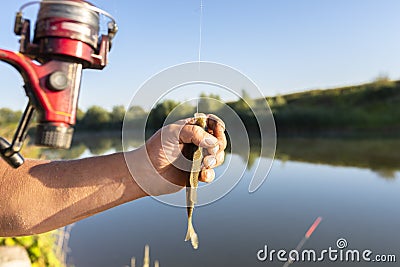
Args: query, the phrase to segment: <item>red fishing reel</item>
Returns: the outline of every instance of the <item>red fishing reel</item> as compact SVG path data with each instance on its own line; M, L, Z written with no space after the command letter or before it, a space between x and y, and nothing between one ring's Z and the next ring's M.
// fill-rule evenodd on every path
M22 165L24 161L19 153L26 135L29 123L36 110L38 123L36 130L35 145L66 149L70 147L76 121L76 113L81 79L82 69L103 69L107 64L107 59L112 40L118 29L114 19L110 14L83 0L44 0L31 2L22 6L16 16L14 31L16 35L20 35L20 51L16 52L0 49L0 60L8 63L18 70L22 76L25 84L24 88L29 102L20 122L11 144L4 139L0 137L0 154L11 165L16 168ZM27 7L34 4L40 4L32 41L30 35L30 21L23 18L22 11ZM107 33L100 36L100 16L108 17Z

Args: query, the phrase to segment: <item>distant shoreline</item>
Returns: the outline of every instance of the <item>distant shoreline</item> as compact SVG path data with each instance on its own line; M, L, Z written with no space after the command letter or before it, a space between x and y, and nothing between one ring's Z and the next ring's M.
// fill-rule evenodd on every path
M258 131L258 123L255 118L255 113L260 120L269 119L271 114L266 109L265 101L268 103L275 120L278 137L339 137L400 137L400 81L391 81L382 77L371 83L334 89L315 90L276 96L263 99L250 99L244 89L242 98L237 101L224 103L218 102L219 95L202 95L198 105L202 105L201 110L206 110L219 116L230 126L238 123L237 117L232 116L232 110L239 117L250 134ZM127 112L123 106L115 106L112 111L108 111L98 106L93 106L85 112L78 110L76 130L77 138L92 136L122 135L122 124L136 134L140 136L145 125L150 129L157 129L161 128L167 117L172 114L169 119L178 119L193 116L194 107L170 99L159 103L149 112L138 106L131 107ZM21 114L21 111L14 111L4 108L0 110L0 134L10 138ZM179 106L182 110L174 110ZM32 134L35 129L31 129Z

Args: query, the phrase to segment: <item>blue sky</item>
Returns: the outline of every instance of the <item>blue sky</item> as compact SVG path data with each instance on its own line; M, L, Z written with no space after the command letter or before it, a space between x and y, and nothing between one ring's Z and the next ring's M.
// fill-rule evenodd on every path
M317 88L324 88L369 82L382 73L393 79L400 79L400 0L337 0L333 1L307 0L254 0L246 1L204 0L202 60L227 64L241 71L255 81L265 95L272 95ZM93 3L114 15L120 28L110 55L110 64L102 71L84 70L79 106L84 109L92 105L98 105L109 108L115 105L128 105L134 93L144 81L164 68L185 62L197 60L200 0L153 0L139 1L117 0L112 1L94 0ZM8 65L0 63L1 90L0 105L22 110L27 100L21 87L22 81L17 72ZM17 38L12 31L15 13L19 6L27 1L4 1L0 13L0 47L14 50L18 48ZM33 21L36 9L32 8L28 13Z

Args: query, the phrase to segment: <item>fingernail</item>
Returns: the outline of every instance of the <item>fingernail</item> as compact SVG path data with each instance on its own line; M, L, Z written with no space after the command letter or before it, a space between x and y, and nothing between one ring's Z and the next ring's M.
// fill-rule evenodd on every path
M213 154L216 154L219 150L219 145L216 145L212 150Z
M206 182L209 183L212 181L212 177L210 173L207 173L206 178Z
M217 142L216 138L208 138L210 137L206 138L205 137L204 142L209 146L215 146L218 141Z
M221 153L217 153L219 154L215 157L218 158L219 162L223 162L224 161L225 153L223 152L219 152Z
M211 168L212 167L215 165L216 165L216 158L214 157L209 157L205 159L206 163L205 161L206 164L205 165Z

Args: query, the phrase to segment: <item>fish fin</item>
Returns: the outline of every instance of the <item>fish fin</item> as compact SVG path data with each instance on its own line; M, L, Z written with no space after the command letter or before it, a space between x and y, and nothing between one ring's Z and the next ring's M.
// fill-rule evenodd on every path
M188 226L186 235L185 240L186 241L190 240L193 232L194 232L194 228L193 227L192 222L189 218L188 222Z
M198 237L195 231L191 220L188 221L188 226L187 233L185 239L185 241L191 240L191 243L194 249L197 249L198 247Z
M192 246L194 249L198 249L199 242L198 241L198 237L195 231L194 230L191 238L191 242Z

